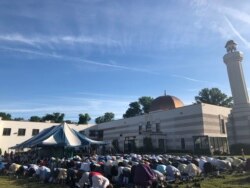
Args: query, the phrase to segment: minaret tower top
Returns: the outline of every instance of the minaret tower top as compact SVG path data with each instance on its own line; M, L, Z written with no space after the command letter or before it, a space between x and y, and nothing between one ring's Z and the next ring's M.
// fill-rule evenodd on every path
M236 49L237 44L237 42L236 44L233 40L229 40L226 44L225 47L227 51L227 53L231 53L237 51L237 47Z

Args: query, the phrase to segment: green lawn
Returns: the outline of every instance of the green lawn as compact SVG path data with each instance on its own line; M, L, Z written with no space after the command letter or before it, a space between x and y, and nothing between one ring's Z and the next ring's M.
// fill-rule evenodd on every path
M201 185L201 188L250 188L250 172L245 174L223 175L221 177L217 178L213 177L214 178L206 178L203 180L198 181L196 184L197 186L197 183ZM11 178L4 176L0 176L0 188L53 188L57 187L64 188L68 188L68 187L64 185L54 184L46 184L35 182L34 180L24 179L17 179ZM185 183L177 185L178 184L176 184L171 187L185 188L189 187L189 188L193 187L195 188L195 183Z
M247 173L243 174L225 175L218 176L220 177L206 178L196 183L200 184L202 188L250 188L250 173ZM187 186L188 185L195 187L195 183L189 183L189 184L185 184L178 186L181 188L186 188Z
M53 188L57 187L64 188L68 188L68 186L65 186L57 184L46 184L42 183L29 179L16 179L12 177L11 178L4 176L0 176L0 188Z

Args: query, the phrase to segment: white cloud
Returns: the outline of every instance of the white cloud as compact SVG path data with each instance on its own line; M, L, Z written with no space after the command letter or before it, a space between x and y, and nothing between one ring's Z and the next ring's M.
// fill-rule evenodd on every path
M120 43L110 38L106 38L99 36L94 37L88 36L46 36L32 37L28 37L17 33L15 34L0 34L0 41L18 42L27 44L31 45L44 44L50 45L51 44L90 44L98 45L115 46L120 46Z
M1 49L4 50L13 51L23 53L34 55L42 56L52 58L59 58L64 60L68 60L69 62L73 62L73 63L77 62L87 64L100 66L104 67L108 67L116 69L133 71L137 72L141 72L150 74L154 74L155 75L159 73L153 72L151 71L146 69L136 68L119 65L112 64L99 62L98 61L94 61L82 58L65 56L65 55L54 54L32 50L25 49L19 48L13 48L0 46L0 51Z
M233 25L227 17L225 15L225 19L229 26L237 37L249 48L250 48L250 42L248 41L247 40L247 39L242 36L239 32Z
M201 80L188 77L174 74L175 75L171 75L174 77L181 78L189 81L196 82L208 83L208 81Z
M250 15L246 13L241 10L241 11L236 9L227 7L223 7L221 11L225 14L238 20L248 24L250 25Z

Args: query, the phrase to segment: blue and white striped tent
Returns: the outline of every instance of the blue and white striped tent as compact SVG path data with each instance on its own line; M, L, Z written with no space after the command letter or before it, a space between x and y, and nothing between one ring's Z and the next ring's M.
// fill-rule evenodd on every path
M104 145L105 143L101 141L96 141L89 138L88 138L75 130L71 128L65 123L63 123L63 124L45 129L35 136L25 141L24 142L10 148L11 149L18 149L29 148L45 146L53 146L72 147L76 147L89 145L93 144L100 145Z

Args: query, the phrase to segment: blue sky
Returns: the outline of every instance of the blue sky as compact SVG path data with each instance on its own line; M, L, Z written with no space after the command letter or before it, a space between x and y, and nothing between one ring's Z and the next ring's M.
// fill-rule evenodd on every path
M41 1L27 0L0 0L0 75L1 82L0 103L0 111L11 113L13 117L23 117L27 119L33 115L43 115L54 112L61 112L66 114L65 119L78 120L78 113L89 113L93 119L107 112L114 112L117 119L122 117L130 102L137 100L141 96L150 96L155 97L163 95L164 91L179 98L187 105L192 104L194 97L204 87L217 87L227 94L231 95L226 69L222 59L225 52L225 44L227 40L234 39L238 44L238 49L244 52L245 58L243 64L247 86L250 89L250 2L246 0L237 1L197 0L147 0L115 0L45 0Z

